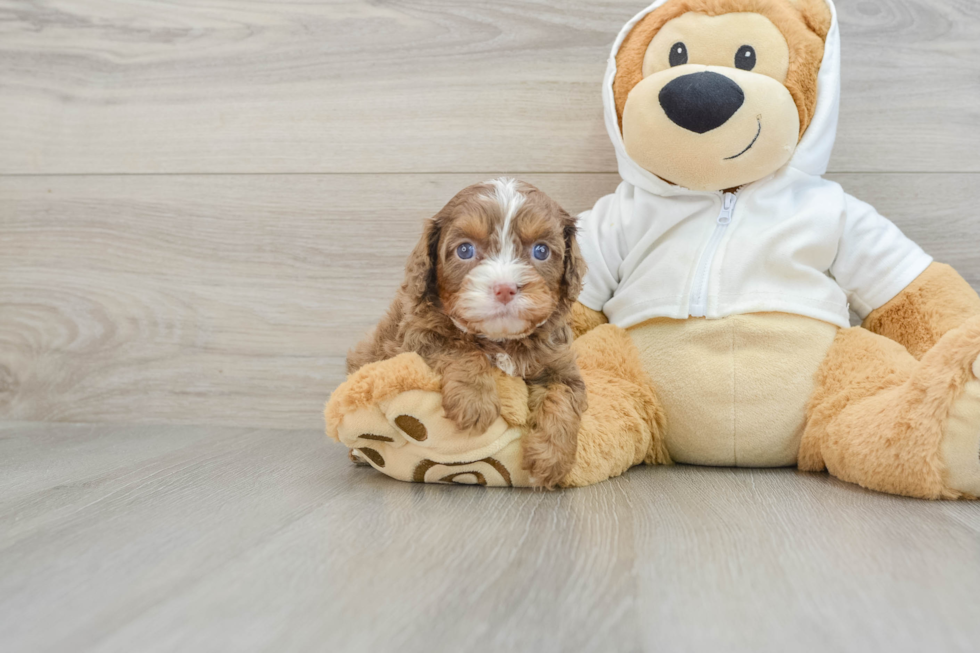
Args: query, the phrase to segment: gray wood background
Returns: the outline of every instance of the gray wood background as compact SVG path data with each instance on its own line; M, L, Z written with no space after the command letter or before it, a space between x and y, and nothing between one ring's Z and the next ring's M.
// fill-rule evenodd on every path
M0 0L0 420L211 424L319 429L322 402L342 377L344 351L380 316L400 278L400 269L421 222L464 185L506 172L536 183L576 213L617 185L612 151L602 125L599 86L609 45L622 23L644 4L644 0L479 2L461 0L284 2L220 1ZM977 287L980 281L980 3L973 0L840 0L844 64L842 117L831 177L890 216L933 255L956 266Z
M103 651L535 651L977 651L980 640L980 507L975 503L930 503L871 493L816 473L683 467L643 468L590 488L554 493L406 484L349 464L342 446L324 442L322 403L342 377L344 352L386 308L423 220L466 184L501 174L524 176L577 213L614 188L618 178L601 119L599 87L608 48L618 29L647 0L403 0L274 2L253 0L0 0L0 652ZM830 176L893 218L906 232L980 288L980 3L975 0L841 0L844 69L841 129Z

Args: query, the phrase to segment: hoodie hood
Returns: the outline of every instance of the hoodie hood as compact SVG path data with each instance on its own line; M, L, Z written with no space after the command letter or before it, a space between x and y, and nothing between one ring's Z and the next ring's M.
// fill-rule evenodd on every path
M839 112L840 88L840 44L837 14L832 0L826 0L832 16L832 23L826 38L823 57L818 75L818 92L814 115L793 156L783 169L792 168L810 176L820 176L826 173L836 136ZM705 191L694 191L668 183L644 169L627 154L617 118L613 88L617 70L616 58L626 37L637 23L669 0L657 0L626 23L618 35L611 50L603 85L602 95L606 128L615 149L620 174L623 180L651 193L663 196L690 194L704 195Z

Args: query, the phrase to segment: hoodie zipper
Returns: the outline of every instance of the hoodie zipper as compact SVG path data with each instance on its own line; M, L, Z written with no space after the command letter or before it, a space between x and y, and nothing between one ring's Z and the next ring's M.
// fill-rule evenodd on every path
M693 284L689 307L689 313L691 317L705 317L708 291L709 275L717 250L732 220L738 197L739 190L734 193L724 193L721 211L716 220L716 226L710 238L699 259Z

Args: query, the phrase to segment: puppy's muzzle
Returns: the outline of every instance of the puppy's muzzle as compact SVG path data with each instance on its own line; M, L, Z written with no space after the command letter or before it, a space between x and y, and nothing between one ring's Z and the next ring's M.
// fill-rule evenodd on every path
M659 98L661 106L670 120L682 128L700 134L706 133L723 125L737 112L744 102L745 98L743 90L735 81L721 74L707 71L680 76L672 80L660 91Z
M513 283L497 282L493 285L492 290L495 300L501 304L505 305L511 302L519 292L518 286Z

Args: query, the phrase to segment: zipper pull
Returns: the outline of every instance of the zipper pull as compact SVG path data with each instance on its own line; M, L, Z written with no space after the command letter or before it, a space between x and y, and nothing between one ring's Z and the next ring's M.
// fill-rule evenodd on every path
M731 222L735 206L737 199L737 195L732 193L725 193L723 200L723 208L717 219L717 224L726 225Z

